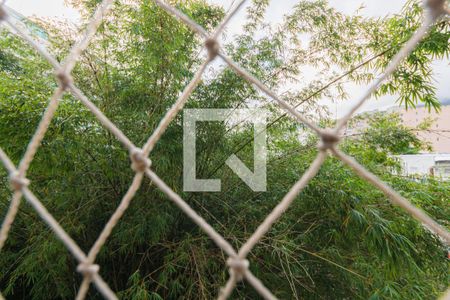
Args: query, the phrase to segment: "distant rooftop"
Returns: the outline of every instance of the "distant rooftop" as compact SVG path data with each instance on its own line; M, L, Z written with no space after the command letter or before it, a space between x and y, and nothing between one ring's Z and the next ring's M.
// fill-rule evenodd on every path
M35 36L39 38L39 39L48 40L48 35L45 29L13 9L5 5L4 6L10 17L11 18L19 24L23 24L30 33Z

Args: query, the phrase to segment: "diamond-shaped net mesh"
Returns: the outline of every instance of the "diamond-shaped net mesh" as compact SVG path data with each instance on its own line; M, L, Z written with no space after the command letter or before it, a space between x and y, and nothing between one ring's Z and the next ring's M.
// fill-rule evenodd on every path
M8 171L13 192L12 199L0 231L0 249L4 246L9 231L17 213L23 196L62 242L79 263L77 269L83 277L76 299L85 299L91 282L106 299L118 299L115 294L99 274L100 267L95 264L96 256L123 215L143 180L145 175L160 189L228 255L227 265L230 275L229 279L220 292L218 298L225 299L231 295L238 281L244 280L254 287L259 294L266 299L277 299L250 270L247 255L288 208L291 203L308 183L318 172L328 155L334 155L355 171L360 176L382 191L395 204L399 206L450 245L450 233L420 209L416 207L385 183L337 148L340 138L339 133L356 111L396 69L403 59L407 57L424 36L437 19L450 12L444 5L445 0L424 0L425 12L423 24L392 60L381 76L375 79L354 107L331 129L322 129L307 119L293 107L279 97L259 80L242 68L230 58L220 46L218 39L224 28L246 1L241 0L226 16L212 34L208 32L184 14L171 6L159 0L154 0L160 7L179 19L204 39L208 57L200 67L182 93L160 122L156 129L141 149L135 146L120 129L115 126L77 87L72 80L71 73L81 54L86 48L95 34L104 16L111 9L112 0L103 0L92 17L80 41L75 44L62 64L31 38L29 34L9 20L8 12L0 2L0 20L6 23L19 35L42 55L54 67L59 86L55 89L40 123L17 168L11 161L5 152L0 148L0 160ZM183 107L193 91L199 83L206 68L216 57L220 57L230 68L270 97L294 119L306 125L320 137L319 153L308 169L283 198L240 249L234 249L232 245L198 214L153 171L148 156L171 122ZM36 153L53 117L62 95L67 92L79 99L96 117L129 151L132 168L135 172L131 185L113 214L88 253L84 253L77 244L65 231L28 187L30 182L26 177L26 173ZM450 289L443 298L450 299Z

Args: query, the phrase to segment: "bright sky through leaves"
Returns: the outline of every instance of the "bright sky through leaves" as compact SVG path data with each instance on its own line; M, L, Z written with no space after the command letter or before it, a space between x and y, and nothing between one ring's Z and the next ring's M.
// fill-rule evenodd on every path
M66 19L72 22L77 23L79 17L77 11L64 5L64 0L44 0L40 1L22 0L6 0L7 5L25 16L33 16ZM348 14L355 13L359 8L362 16L375 17L383 17L400 11L406 0L400 0L396 1L388 0L329 0L330 5L342 12ZM450 100L450 74L449 59L437 61L433 64L437 89L437 96L440 101ZM323 99L321 103L329 105L331 113L336 113L340 116L346 112L355 103L351 99L356 99L366 88L366 86L349 83L347 89L350 96L349 100L335 104L327 99ZM273 23L281 21L284 13L288 12L298 0L284 0L282 1L272 1L266 15L266 21ZM391 96L385 96L380 99L368 101L361 110L383 109L395 105L395 97ZM235 18L233 22L228 27L227 31L229 35L239 33L245 20L245 8ZM235 1L219 0L208 0L209 2L223 6L227 11Z

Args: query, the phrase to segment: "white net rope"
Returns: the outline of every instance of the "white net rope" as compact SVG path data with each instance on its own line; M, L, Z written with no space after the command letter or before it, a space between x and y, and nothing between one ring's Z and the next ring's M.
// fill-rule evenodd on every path
M229 270L230 276L224 287L219 291L218 299L228 299L239 281L246 280L264 299L277 299L249 269L248 254L281 216L306 185L317 173L328 156L333 155L351 168L360 176L382 191L395 204L399 206L437 235L446 243L450 245L450 233L443 227L362 166L355 160L338 149L340 138L339 133L357 110L397 68L404 58L408 56L435 22L450 11L445 6L445 0L424 0L425 12L423 24L392 60L381 76L375 79L354 107L331 129L323 129L311 122L257 79L228 57L220 45L218 39L225 27L246 1L242 0L230 11L211 35L207 31L177 9L159 0L154 0L160 7L179 19L204 39L208 57L199 68L193 78L167 113L142 148L135 146L120 129L115 126L77 87L71 77L71 73L81 54L87 47L94 36L103 18L111 8L113 0L103 0L92 17L80 41L74 45L66 59L61 64L41 46L25 31L11 21L5 7L0 2L0 21L4 22L33 47L53 66L59 85L55 90L43 115L40 123L17 168L12 162L5 152L0 148L0 160L8 172L13 193L11 201L0 231L0 250L4 245L13 222L17 214L22 196L33 207L42 219L62 242L78 262L77 270L84 277L75 299L85 299L91 282L106 299L118 299L115 294L99 273L100 268L95 262L96 257L125 211L146 176L161 190L227 254L228 258L226 263ZM193 91L199 83L208 65L217 57L221 58L230 68L270 97L294 119L306 125L320 137L319 150L318 155L308 169L283 198L240 249L236 249L195 211L151 169L151 162L148 157L154 147L177 114L184 106ZM30 181L26 177L26 173L44 137L62 96L65 92L70 93L89 109L95 116L129 151L132 168L135 172L131 185L90 250L87 255L66 232L29 188ZM450 298L450 290L444 296L445 300Z

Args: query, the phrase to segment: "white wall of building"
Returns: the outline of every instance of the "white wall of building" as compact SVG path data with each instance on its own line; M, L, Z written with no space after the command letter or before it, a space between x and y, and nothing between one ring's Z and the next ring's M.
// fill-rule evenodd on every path
M422 176L433 176L437 178L446 179L450 179L450 154L419 154L415 155L397 155L396 157L399 161L402 167L402 175L409 176L417 175Z

